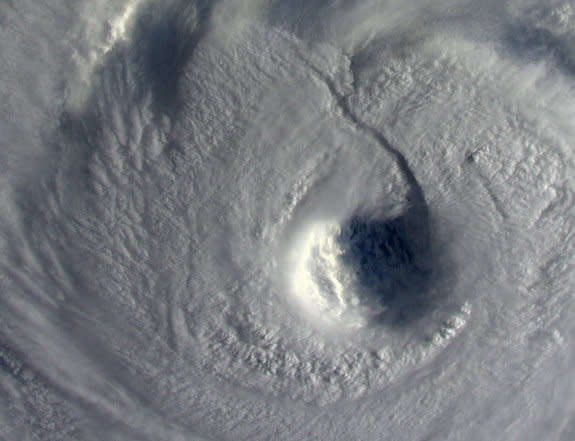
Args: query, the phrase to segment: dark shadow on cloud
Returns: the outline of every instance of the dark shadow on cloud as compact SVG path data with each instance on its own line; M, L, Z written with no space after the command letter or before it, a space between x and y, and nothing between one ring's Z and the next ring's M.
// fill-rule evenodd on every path
M315 33L317 37L322 34L325 23L325 14L333 6L331 1L326 2L322 2L306 0L295 0L291 1L275 1L271 3L268 13L271 25L285 29L301 38L309 37L311 33Z
M194 2L186 2L180 1L168 8L163 7L151 6L142 12L136 24L133 39L133 50L141 69L143 84L151 89L157 111L171 115L179 109L178 90L181 76L186 66L190 61L197 46L209 30L210 17L213 2L204 1Z
M152 97L152 108L157 116L176 117L182 106L179 93L181 78L197 47L209 30L212 1L176 1L168 5L150 4L138 12L128 43L120 43L107 54L97 76L94 77L94 86L86 103L80 111L62 112L57 137L52 143L56 150L61 143L76 145L80 151L72 152L81 155L74 162L74 172L78 182L91 182L89 171L79 164L88 164L88 160L101 143L102 130L109 124L111 109L120 104L125 108L138 108L149 93ZM125 74L128 69L133 69L134 76ZM69 157L71 152L66 153Z
M344 252L342 259L355 273L363 296L361 300L364 304L372 305L377 313L371 324L398 327L408 326L423 318L432 311L440 300L434 292L438 281L439 268L433 252L432 233L427 213L422 213L423 207L409 209L405 214L389 219L360 215L353 216L346 222L338 239Z
M575 75L575 44L569 39L555 35L551 30L543 28L530 26L522 24L509 25L504 35L504 39L514 56L523 60L527 59L536 62L542 60L548 60L553 64L561 71L571 76Z

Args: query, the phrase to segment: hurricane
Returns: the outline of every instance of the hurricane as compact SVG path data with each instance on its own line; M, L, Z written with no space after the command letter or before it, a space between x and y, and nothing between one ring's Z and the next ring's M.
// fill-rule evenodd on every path
M156 441L294 440L572 440L575 436L575 276L575 182L575 3L569 0L436 0L213 0L47 0L43 2L1 0L0 9L0 440Z

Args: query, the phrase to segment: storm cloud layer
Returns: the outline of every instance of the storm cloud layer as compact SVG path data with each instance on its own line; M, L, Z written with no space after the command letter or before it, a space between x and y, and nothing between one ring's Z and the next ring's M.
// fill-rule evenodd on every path
M41 3L25 1L0 3L0 439L13 440L571 440L575 436L574 255L574 145L575 3L568 1L261 1L109 1L51 0Z

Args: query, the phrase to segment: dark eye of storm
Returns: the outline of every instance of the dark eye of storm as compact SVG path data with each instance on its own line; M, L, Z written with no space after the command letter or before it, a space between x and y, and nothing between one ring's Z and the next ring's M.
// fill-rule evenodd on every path
M422 316L431 308L433 301L430 295L433 276L433 263L431 258L429 225L425 220L428 216L421 216L420 210L410 210L406 214L390 219L375 219L364 216L354 216L345 225L338 237L338 241L344 251L341 257L342 261L354 272L362 289L361 301L381 311L375 317L373 323L378 324L398 326L410 324Z

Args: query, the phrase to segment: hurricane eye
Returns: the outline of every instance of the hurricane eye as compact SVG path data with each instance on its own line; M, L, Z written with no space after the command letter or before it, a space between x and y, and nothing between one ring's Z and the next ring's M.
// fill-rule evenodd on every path
M419 318L431 304L431 299L426 296L432 281L432 270L429 255L430 244L428 226L414 228L422 220L409 218L415 215L409 212L404 215L387 220L371 219L359 216L351 218L342 229L337 239L343 251L340 258L345 266L354 276L360 289L360 303L371 305L374 313L370 323L392 325L408 324Z

